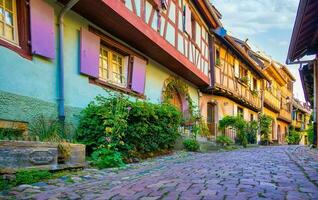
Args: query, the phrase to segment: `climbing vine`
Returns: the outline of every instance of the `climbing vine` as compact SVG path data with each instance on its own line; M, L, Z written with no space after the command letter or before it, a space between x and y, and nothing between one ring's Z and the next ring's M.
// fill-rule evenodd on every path
M172 99L173 95L174 92L177 91L183 96L184 96L186 100L188 103L189 114L191 115L191 118L194 114L194 108L193 101L190 96L188 87L181 79L174 77L169 77L165 82L165 86L163 92L163 102L167 103Z

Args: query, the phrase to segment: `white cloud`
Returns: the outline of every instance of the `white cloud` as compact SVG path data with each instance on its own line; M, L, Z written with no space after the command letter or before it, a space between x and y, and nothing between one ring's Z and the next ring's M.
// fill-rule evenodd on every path
M297 8L298 4L298 0L210 0L223 15L222 23L223 22L225 27L236 36L246 37L260 33L268 31L271 29L290 29L293 27L293 23Z

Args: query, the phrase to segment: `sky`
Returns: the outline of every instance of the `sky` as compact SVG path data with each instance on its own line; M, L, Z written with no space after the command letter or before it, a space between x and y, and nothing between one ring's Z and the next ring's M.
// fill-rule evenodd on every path
M288 49L293 28L299 2L299 0L210 0L213 5L219 10L222 15L222 23L228 34L244 40L248 38L248 43L253 47L263 51L274 59L285 65ZM298 70L299 66L297 65L287 66L296 79L294 86L294 96L304 102L304 96Z

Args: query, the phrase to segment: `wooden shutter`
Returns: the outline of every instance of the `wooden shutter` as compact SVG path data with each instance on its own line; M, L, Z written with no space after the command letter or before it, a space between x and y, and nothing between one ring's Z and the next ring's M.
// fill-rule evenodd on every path
M191 11L188 5L185 5L184 8L184 13L185 11L184 18L185 18L184 21L184 30L191 38L192 36L192 32L191 28L192 24L191 19Z
M146 60L144 60L138 57L134 56L133 58L133 62L132 75L131 89L136 92L142 94L144 93L145 86L146 70L146 64L147 64Z
M80 45L80 72L83 74L93 77L98 78L99 74L99 63L100 43L100 38L95 34L91 32L84 28L81 28L80 38L81 36Z
M39 55L51 59L55 58L55 38L54 29L55 25L54 20L54 8L42 0L41 1L37 0L30 0L30 10L31 44L31 49L33 54Z

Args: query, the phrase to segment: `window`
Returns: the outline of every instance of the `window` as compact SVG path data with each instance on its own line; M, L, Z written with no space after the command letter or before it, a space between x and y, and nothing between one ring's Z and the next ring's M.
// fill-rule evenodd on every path
M191 24L192 38L195 42L196 39L196 22L193 16L191 18Z
M4 39L15 44L18 43L17 24L17 16L16 1L14 0L0 0L0 38Z
M220 51L218 47L216 47L215 58L215 63L218 67L220 64Z
M254 119L254 115L252 114L250 114L250 121L253 121Z
M127 76L126 69L125 65L127 64L127 60L125 63L125 57L120 54L113 51L109 49L104 46L101 46L100 50L99 75L100 79L113 84L125 87L127 86Z
M244 115L244 113L243 108L239 107L237 107L237 115L243 117Z
M256 92L258 87L257 84L257 79L253 78L253 88Z
M240 66L239 69L239 76L242 80L243 77L247 77L247 70L242 66Z

